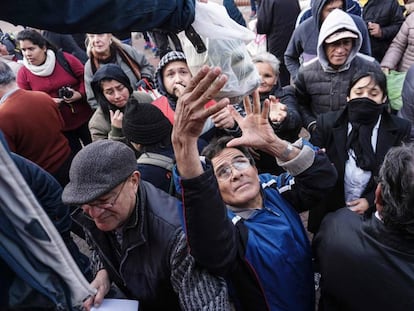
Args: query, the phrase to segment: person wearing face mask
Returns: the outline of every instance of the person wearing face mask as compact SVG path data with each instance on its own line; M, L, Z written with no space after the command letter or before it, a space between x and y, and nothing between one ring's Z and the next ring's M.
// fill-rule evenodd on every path
M338 179L334 190L315 208L311 210L309 215L308 230L314 233L318 231L321 220L329 212L345 207L359 214L369 214L373 211L376 183L380 166L384 159L385 155L390 148L409 141L411 125L408 121L390 114L388 108L388 101L385 75L381 71L365 72L360 71L354 74L350 82L347 95L347 105L343 110L325 113L318 116L316 129L311 139L312 144L325 149L328 156L338 171Z
M144 102L149 104L152 100L148 93L137 91L133 91L129 78L119 65L113 64L108 64L99 68L95 74L91 82L91 87L95 97L99 106L89 121L89 128L93 141L104 139L110 139L125 142L126 140L122 131L123 112L127 103L135 104Z

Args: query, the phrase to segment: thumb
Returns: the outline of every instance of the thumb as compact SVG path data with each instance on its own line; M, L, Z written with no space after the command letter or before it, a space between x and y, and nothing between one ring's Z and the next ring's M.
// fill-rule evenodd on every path
M243 145L243 139L244 141L243 137L237 137L239 138L235 138L229 141L226 145L228 147L234 147L238 146Z

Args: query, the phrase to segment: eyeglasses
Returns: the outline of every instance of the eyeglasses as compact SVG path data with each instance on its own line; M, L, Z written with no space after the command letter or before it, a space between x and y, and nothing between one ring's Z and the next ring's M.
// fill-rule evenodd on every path
M115 205L122 191L127 180L125 181L124 181L120 189L111 202L107 202L89 203L85 204L85 207L88 209L98 207L96 208L105 209L112 209ZM85 211L85 208L84 209Z
M221 180L224 181L228 180L232 175L233 174L233 170L231 169L235 169L238 171L243 171L250 167L252 165L251 164L248 158L242 157L244 158L237 158L230 164L222 166L215 172L216 177Z

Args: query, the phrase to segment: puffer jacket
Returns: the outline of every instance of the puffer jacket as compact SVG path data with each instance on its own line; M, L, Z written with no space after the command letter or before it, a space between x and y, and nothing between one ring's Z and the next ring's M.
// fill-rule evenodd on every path
M361 45L361 37L357 27L350 16L346 13L337 9L330 13L322 25L318 40L318 57L303 65L300 69L295 84L299 110L302 117L303 126L309 130L316 122L317 115L325 112L337 110L345 106L348 87L352 77L358 70L369 71L381 70L379 64L372 57L357 53ZM339 69L334 69L330 66L324 50L323 44L326 38L335 32L340 29L347 29L359 35L359 38L355 39L355 43L345 63Z
M293 80L295 80L300 66L301 64L311 60L317 56L318 37L321 25L322 24L321 15L322 10L328 1L326 0L316 0L312 2L311 13L312 11L312 17L306 20L297 27L293 33L284 54L285 62ZM349 14L352 18L361 34L362 38L362 44L359 51L367 55L371 55L371 49L368 30L365 23L361 17L353 14ZM347 3L343 5L344 12L347 8Z
M402 25L399 31L393 40L381 62L381 67L385 67L387 68L406 72L414 62L414 15L409 15Z
M377 38L370 36L370 39L372 51L372 55L377 61L381 62L394 37L395 37L404 21L403 11L396 0L369 0L363 8L362 17L366 23L370 22L379 23L382 33L382 38Z

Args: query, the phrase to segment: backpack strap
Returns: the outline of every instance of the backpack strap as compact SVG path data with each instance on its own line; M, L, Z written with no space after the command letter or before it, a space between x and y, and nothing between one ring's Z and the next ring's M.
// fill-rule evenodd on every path
M148 152L144 152L137 160L137 164L147 164L161 167L166 169L167 170L172 171L174 164L174 160L170 157L155 153Z
M74 72L73 71L69 63L65 57L63 52L62 49L60 49L55 52L56 58L56 59L58 62L64 69L67 72L72 76L77 79L78 79Z
M175 160L171 158L170 157L155 153L148 152L144 152L137 160L137 164L147 164L157 166L165 169L169 171L170 172L172 172ZM171 195L175 195L175 191L174 180L171 173L169 189L168 193Z

